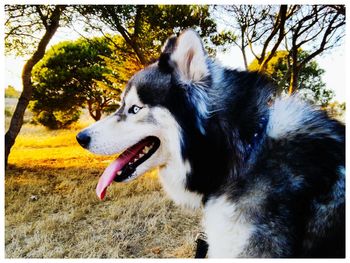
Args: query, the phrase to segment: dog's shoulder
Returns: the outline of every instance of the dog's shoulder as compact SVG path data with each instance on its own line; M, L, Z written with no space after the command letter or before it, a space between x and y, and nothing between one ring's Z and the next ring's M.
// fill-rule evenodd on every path
M304 134L310 137L318 137L321 139L328 137L338 141L344 141L345 128L344 124L341 123L328 117L325 111L319 109L309 103L304 101L298 95L277 98L270 109L269 120L267 131L268 136L277 139Z

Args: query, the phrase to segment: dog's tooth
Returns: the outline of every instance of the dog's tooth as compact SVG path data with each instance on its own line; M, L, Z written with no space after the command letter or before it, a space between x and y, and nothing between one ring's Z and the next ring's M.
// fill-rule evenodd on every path
M117 175L121 175L122 171L118 171L117 174Z
M141 153L139 154L139 158L143 157L145 155Z
M143 150L143 153L149 153L147 152L151 149L149 148L151 147L145 146Z
M139 159L137 158L136 158L132 161L135 162Z

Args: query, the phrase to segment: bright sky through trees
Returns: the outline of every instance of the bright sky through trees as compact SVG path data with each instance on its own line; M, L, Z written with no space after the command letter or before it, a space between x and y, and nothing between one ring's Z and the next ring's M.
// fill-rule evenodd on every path
M335 100L341 102L345 102L345 71L346 65L345 48L345 44L343 44L317 57L316 60L320 67L326 71L323 77L324 82L326 83L327 87L335 91ZM14 86L16 89L21 90L21 73L25 60L23 57L5 56L5 86L10 85ZM235 68L243 69L244 67L243 61L241 53L237 47L234 46L225 53L218 52L217 57L222 64ZM62 41L67 40L74 40L80 37L79 33L78 33L72 29L66 28L59 28L57 32L49 43L49 47ZM254 59L252 55L248 53L248 61L252 61ZM84 31L76 28L80 32Z

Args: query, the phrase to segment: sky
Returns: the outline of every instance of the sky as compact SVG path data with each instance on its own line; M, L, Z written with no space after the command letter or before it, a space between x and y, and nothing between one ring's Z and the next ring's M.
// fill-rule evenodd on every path
M320 67L325 70L325 72L322 78L328 88L333 89L335 93L335 100L341 102L345 102L346 57L345 50L345 44L335 48L328 52L317 57L316 60ZM18 90L22 90L21 79L21 71L25 62L25 58L21 57L5 56L5 88L8 85L12 85ZM238 47L234 46L225 53L219 52L217 55L217 59L222 65L243 70L244 66L243 59ZM53 45L65 40L74 40L80 37L79 33L78 33L72 29L66 28L59 28L53 38L49 43L48 48ZM252 61L254 56L248 52L248 61Z

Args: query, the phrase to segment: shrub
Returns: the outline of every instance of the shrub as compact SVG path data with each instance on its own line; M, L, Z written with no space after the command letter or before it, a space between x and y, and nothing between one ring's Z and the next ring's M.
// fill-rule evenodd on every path
M12 107L10 107L6 106L5 109L5 117L11 117L13 113Z
M72 124L72 123L77 122L80 116L81 112L74 108L73 109L66 111L42 111L34 117L34 121L35 121L50 129L60 129L65 128Z

